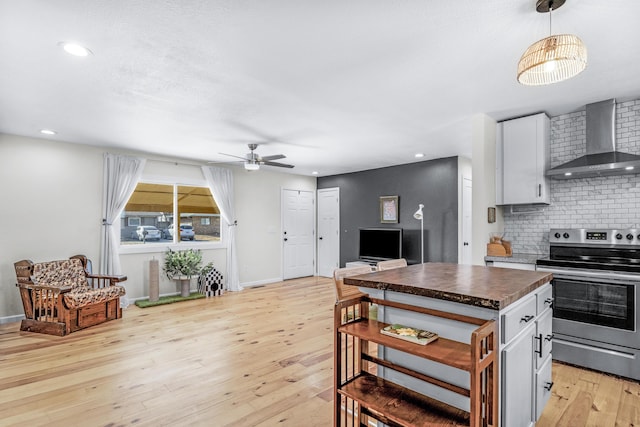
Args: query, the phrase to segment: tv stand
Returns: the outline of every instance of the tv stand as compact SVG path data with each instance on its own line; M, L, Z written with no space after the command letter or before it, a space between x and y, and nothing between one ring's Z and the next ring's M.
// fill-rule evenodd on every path
M345 267L349 268L352 267L365 266L369 266L373 269L372 270L376 268L376 266L377 262L373 261L357 260L359 261L353 261L345 263Z

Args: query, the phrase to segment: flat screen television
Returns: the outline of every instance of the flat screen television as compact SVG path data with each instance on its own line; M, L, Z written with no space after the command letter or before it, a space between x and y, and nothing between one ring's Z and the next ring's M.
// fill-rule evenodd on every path
M402 246L403 230L400 228L363 228L359 230L358 258L365 261L377 261L402 258Z

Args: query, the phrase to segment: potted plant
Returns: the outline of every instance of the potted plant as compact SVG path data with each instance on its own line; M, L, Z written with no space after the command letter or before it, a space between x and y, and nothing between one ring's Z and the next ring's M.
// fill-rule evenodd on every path
M200 250L188 249L175 251L169 248L165 253L165 257L163 271L169 279L179 281L181 285L181 296L186 297L190 296L190 283L192 276L199 274L202 261L202 255Z

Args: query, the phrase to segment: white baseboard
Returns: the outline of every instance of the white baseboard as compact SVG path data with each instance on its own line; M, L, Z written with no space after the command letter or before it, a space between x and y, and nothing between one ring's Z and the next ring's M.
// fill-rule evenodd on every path
M20 321L25 318L25 315L23 314L21 315L16 315L12 316L0 317L0 324L11 323Z
M283 279L279 277L277 278L273 278L250 282L246 282L239 284L243 287L252 287L264 285L279 282L283 281L281 280Z
M142 297L128 298L128 301L131 305L131 303L135 303L135 301L141 300L145 300L149 299L149 296L140 296ZM159 294L159 297L173 296L180 295L180 292L169 292L171 293L167 293ZM190 292L195 292L198 290L196 289L190 289Z

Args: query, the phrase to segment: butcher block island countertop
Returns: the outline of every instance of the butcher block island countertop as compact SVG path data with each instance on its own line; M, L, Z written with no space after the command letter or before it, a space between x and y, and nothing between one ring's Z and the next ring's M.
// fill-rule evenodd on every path
M480 307L497 310L501 310L550 281L552 277L551 273L492 267L463 265L447 263L424 263L401 268L348 277L344 279L344 284L368 288L392 291L444 300Z

